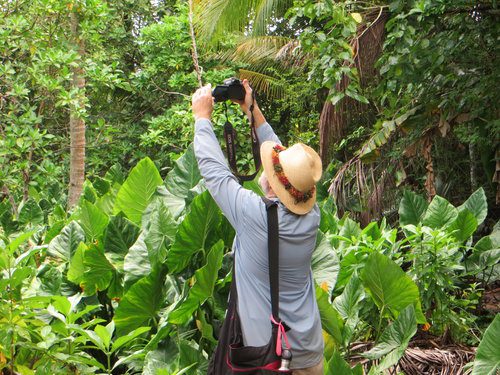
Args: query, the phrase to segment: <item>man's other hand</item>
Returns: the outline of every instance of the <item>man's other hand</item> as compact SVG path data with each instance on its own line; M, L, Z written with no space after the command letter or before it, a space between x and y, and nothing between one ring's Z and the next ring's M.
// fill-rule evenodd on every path
M213 109L214 100L212 96L211 84L209 84L199 89L192 95L192 110L195 120L202 118L210 119Z

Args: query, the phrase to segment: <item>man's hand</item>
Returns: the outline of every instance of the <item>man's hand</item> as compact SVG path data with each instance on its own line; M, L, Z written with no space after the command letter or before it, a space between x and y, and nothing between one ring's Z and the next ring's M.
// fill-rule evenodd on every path
M257 128L267 121L266 120L257 104L256 99L254 103L254 100L252 94L253 91L247 79L244 79L242 82L246 92L245 99L243 100L231 100L240 105L241 109L247 116L250 122L251 120L250 108L253 102L254 105L253 114L256 128Z
M240 105L241 108L244 113L248 115L249 113L250 106L251 106L253 101L252 92L253 91L249 84L248 79L243 79L242 83L245 89L246 94L244 100L231 100L234 102ZM257 106L257 104L255 101L254 105Z
M192 95L192 111L196 121L201 118L205 118L210 120L213 109L214 99L212 95L211 85L209 84L199 89Z

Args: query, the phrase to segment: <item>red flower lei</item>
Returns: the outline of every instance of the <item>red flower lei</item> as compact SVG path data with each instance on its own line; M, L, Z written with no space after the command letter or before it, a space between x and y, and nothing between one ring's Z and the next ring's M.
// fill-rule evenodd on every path
M302 192L297 189L290 183L288 179L285 175L282 167L279 160L279 153L287 148L280 145L273 146L272 160L275 173L279 180L285 188L295 199L295 203L307 202L313 195L315 191L315 185L310 190L306 192Z

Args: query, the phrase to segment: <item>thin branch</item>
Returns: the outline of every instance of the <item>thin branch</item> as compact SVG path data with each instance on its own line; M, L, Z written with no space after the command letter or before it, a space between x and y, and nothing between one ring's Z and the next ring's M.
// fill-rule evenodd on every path
M175 95L180 95L185 97L189 97L189 95L183 93L177 92L167 91L158 86L154 80L152 80L153 85L160 91L166 94Z
M201 71L198 60L198 55L195 34L193 24L193 7L192 0L189 0L189 16L188 14L189 21L190 33L192 41L192 57L195 70L196 71L199 85L199 88L203 86L202 82Z

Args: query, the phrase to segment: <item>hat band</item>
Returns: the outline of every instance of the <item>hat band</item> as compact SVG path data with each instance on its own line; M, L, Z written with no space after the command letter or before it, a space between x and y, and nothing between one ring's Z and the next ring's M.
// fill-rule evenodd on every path
M306 202L312 198L315 190L315 186L306 192L303 192L295 188L289 181L284 172L279 160L279 153L287 148L280 145L275 145L273 148L272 159L274 170L276 175L281 183L284 187L295 200L295 204Z

